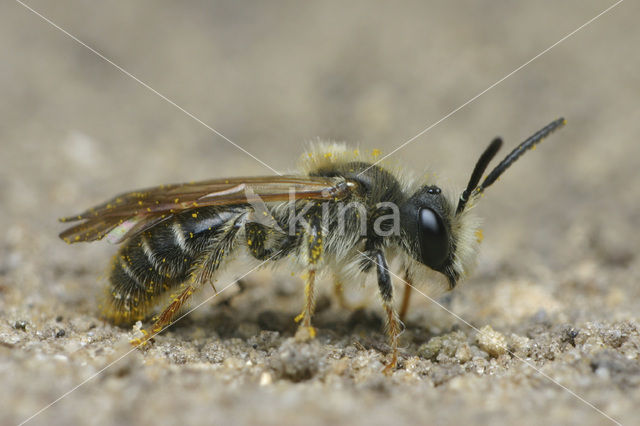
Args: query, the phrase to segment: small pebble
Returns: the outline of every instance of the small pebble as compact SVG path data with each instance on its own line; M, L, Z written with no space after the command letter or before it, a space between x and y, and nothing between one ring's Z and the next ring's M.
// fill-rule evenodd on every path
M260 386L266 386L272 384L273 380L273 379L270 373L266 372L263 372L260 378L260 383L259 381Z
M23 320L19 320L14 323L13 328L19 330L26 331L26 328L28 324L27 322Z
M506 352L507 346L505 337L501 333L494 331L490 325L485 325L479 332L476 337L478 344L481 348L492 356L496 357Z
M455 358L461 363L465 363L471 360L472 358L472 353L470 348L468 344L467 343L463 343L458 346L458 347L455 354Z

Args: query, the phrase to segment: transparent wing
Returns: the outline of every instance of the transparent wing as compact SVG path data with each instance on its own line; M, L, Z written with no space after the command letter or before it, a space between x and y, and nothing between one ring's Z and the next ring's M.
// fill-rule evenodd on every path
M341 178L334 178L285 175L283 176L245 177L227 179L219 179L190 183L165 185L124 193L79 214L59 219L63 222L80 222L63 231L59 236L67 243L99 240L106 236L110 242L119 243L150 228L180 212L207 206L241 204L249 202L254 196L265 202L274 202L304 199L325 200L336 200L343 199L351 193L355 184L348 182Z

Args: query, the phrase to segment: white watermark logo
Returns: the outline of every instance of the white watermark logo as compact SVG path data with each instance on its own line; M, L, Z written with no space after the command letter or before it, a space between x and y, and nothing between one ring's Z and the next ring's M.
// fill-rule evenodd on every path
M400 210L397 204L387 201L378 203L372 208L359 201L350 201L346 202L333 200L329 197L323 201L307 200L296 196L295 188L291 188L289 192L289 198L286 209L278 209L279 213L274 217L273 211L264 200L249 187L244 189L246 199L252 210L247 217L246 221L256 223L280 233L294 236L302 229L311 229L310 220L322 228L323 233L332 232L337 232L341 234L357 232L361 236L371 236L371 234L383 237L400 236Z

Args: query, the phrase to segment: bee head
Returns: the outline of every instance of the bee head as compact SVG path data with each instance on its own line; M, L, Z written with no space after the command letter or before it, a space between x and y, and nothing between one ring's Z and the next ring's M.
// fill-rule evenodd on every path
M467 186L458 199L457 206L443 195L438 186L424 186L411 196L400 208L400 217L405 240L412 257L424 265L447 276L449 287L453 288L459 279L468 273L468 269L474 263L481 236L477 223L468 212L483 191L495 182L507 168L524 153L566 122L561 117L540 130L523 142L502 160L487 176L480 185L480 181L489 164L502 145L502 139L496 138L492 141L479 158L472 173Z
M452 234L451 222L452 206L446 198L439 187L430 185L421 188L408 199L400 208L400 219L405 238L408 242L412 256L421 263L436 271L441 272L448 276L447 272L451 263L456 244ZM456 278L452 276L450 280Z

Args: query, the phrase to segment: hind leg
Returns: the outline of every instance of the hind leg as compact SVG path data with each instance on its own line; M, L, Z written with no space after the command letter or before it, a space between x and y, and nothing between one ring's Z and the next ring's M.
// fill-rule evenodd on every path
M143 337L134 339L130 342L133 346L144 346L149 340L169 326L176 315L187 302L196 289L192 285L188 285L183 292L173 299L173 300L165 310L158 316L153 325L150 333L144 330L141 330L144 335Z
M173 298L172 302L168 305L156 319L151 329L151 334L142 329L144 337L132 340L131 343L136 346L144 345L153 337L171 325L174 318L187 303L191 296L207 282L211 282L213 288L216 296L218 293L212 282L213 275L225 259L234 249L237 243L236 238L238 231L242 225L239 218L229 226L225 232L223 237L204 250L205 255L202 256L195 262L189 275L188 284L184 285L184 289L180 294Z

